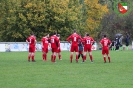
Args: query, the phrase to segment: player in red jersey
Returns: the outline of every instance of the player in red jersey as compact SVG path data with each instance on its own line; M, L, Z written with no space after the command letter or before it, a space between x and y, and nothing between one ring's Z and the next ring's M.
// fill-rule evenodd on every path
M59 39L59 49L58 47L57 52L59 60L62 60L61 55L60 51L61 53L60 43L60 34L57 34L57 38Z
M73 55L74 50L76 53L76 62L78 62L78 43L79 39L82 41L81 35L80 37L76 32L76 30L73 31L75 32L66 39L71 45L70 53L71 52L70 57L70 61L72 64ZM70 41L71 39L71 43Z
M49 34L46 35L46 36L41 39L42 51L43 54L42 55L44 61L48 60L47 59L48 47L49 43L49 39L47 38L49 38Z
M83 63L86 59L86 54L88 50L89 53L90 61L93 62L92 51L91 49L93 44L94 44L94 39L93 38L88 35L90 34L85 34L87 35L83 38L84 46L84 56Z
M105 34L103 39L101 39L100 43L102 47L102 54L104 59L104 63L106 63L106 54L108 56L108 60L110 64L110 57L109 52L109 48L111 44L111 42L107 37L106 39L106 35Z
M51 59L52 62L55 62L56 58L56 54L57 50L59 47L59 40L57 36L55 35L58 33L54 32L54 35L50 37L51 48L52 52Z
M35 50L36 40L36 36L35 38L33 31L30 36L26 39L26 41L29 45L29 49L28 60L30 63L30 58L32 58L32 62L35 62L34 58L35 54Z

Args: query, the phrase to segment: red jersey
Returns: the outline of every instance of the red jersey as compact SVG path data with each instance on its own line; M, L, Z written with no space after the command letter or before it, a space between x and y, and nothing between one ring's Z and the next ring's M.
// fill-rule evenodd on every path
M72 43L71 46L78 46L78 42L79 38L81 40L83 39L76 33L74 33L68 37L67 40L69 43L71 38Z
M84 37L83 40L84 46L87 47L91 47L94 42L94 39L93 38L88 36L89 37Z
M36 41L36 37L32 35L33 36L31 36L26 39L29 43L29 47L35 47Z
M44 48L48 48L48 43L49 45L48 38L47 37L43 37L41 41L42 41L42 44Z
M50 37L51 48L58 48L59 46L59 40L57 36L55 35L54 35Z
M58 46L59 48L60 46L60 41L59 37L57 37L58 39L58 43L59 41Z
M111 41L109 39L105 38L103 38L100 42L102 45L103 49L108 49L108 47L111 43Z

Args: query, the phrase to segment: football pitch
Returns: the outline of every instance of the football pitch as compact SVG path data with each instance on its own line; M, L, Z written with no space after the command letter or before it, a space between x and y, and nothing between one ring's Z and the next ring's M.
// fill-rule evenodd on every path
M133 51L129 50L130 51L110 51L111 59L111 64L110 62L109 64L107 59L107 63L103 63L103 59L101 53L101 51L97 50L99 51L93 51L93 53L94 63L90 63L89 57L87 55L87 61L84 63L80 63L82 62L81 58L80 58L78 63L76 63L75 59L73 59L73 63L70 63L69 57L70 53L66 51L61 52L62 56L62 60L56 59L56 63L51 63L50 58L51 52L49 52L48 57L48 61L46 62L42 61L42 52L36 52L35 54L35 58L36 62L28 62L27 59L28 52L0 52L0 88L132 88L133 86Z

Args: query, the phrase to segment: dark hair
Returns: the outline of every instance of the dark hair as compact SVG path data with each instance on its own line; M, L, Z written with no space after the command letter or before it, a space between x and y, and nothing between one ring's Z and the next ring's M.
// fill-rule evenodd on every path
M86 36L89 36L88 32L87 34L86 32Z
M57 32L55 30L53 34L56 35L57 35Z
M60 37L60 34L57 34L57 37Z
M73 32L76 33L76 29L75 28Z
M106 35L103 36L106 37Z
M29 34L34 35L33 31Z

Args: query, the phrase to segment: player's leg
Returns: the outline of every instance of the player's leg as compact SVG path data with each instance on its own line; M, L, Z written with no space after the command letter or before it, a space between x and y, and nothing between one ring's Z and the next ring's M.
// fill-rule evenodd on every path
M51 58L51 62L53 62L53 53L52 51Z
M84 51L83 58L83 62L86 61L86 53L88 52Z
M76 62L78 62L78 57L79 53L78 50L79 52L78 47L77 45L74 49L74 50L76 53Z
M32 47L31 52L32 63L33 62L35 62L34 58L35 56L35 47Z
M104 58L104 63L106 63L106 53L105 55L106 51L104 50L102 50L103 60Z
M62 60L60 51L58 54L59 60Z
M73 52L70 52L70 62L72 63L73 56Z
M79 60L81 52L81 51L79 51L78 58Z
M89 52L90 61L93 62L92 51Z
M109 50L107 50L106 53L107 54L109 63L110 63L110 59Z
M104 62L105 64L106 62L106 54L103 54Z
M46 61L47 59L47 53L45 52L43 52L43 60Z
M31 55L32 49L30 46L29 49L28 60L30 62Z
M44 48L42 48L42 58L44 61Z
M28 56L28 60L30 63L31 53L32 52L29 52Z
M83 51L81 51L81 56L83 61Z
M45 58L47 62L47 59L48 47L46 50L46 53Z
M88 48L84 47L84 51L83 58L83 62L86 61L86 57L87 49Z
M79 52L76 52L76 62L78 62L78 58Z
M53 62L54 51L52 47L51 52L52 50L51 58L51 62Z
M71 46L70 53L70 61L72 64L73 55L74 49L75 48Z
M53 62L57 61L56 60L56 50L53 54Z
M108 56L107 54L109 63L111 62L109 53Z
M59 60L63 60L61 58L61 52L60 54L61 50L60 47L57 51Z
M33 62L35 62L34 57L35 57L35 53L33 52L31 53L32 61Z

